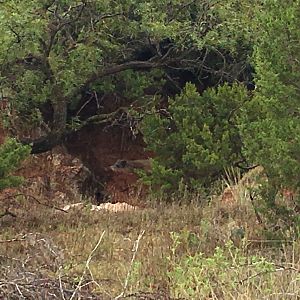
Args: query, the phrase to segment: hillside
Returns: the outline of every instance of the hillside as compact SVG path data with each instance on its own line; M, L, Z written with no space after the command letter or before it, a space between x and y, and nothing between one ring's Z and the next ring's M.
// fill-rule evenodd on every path
M0 299L59 299L63 300L88 299L191 300L228 299L300 299L300 234L300 121L300 58L299 45L300 1L258 0L204 0L200 1L180 0L35 0L29 1L7 0L0 2Z

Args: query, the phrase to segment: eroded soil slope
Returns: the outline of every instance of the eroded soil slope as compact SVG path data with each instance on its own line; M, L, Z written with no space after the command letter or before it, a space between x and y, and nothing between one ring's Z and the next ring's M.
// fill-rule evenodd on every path
M111 128L104 130L101 127L93 126L86 128L70 137L64 146L57 147L46 153L31 156L21 167L16 173L23 176L26 180L22 189L5 191L2 198L7 198L7 195L13 193L22 193L36 197L45 202L50 202L54 205L58 205L66 203L74 203L81 200L82 195L88 198L94 204L97 200L94 193L101 193L101 197L100 201L119 202L125 202L136 205L142 202L145 191L137 181L137 176L132 173L126 173L118 174L111 171L109 167L119 159L145 159L152 155L144 150L145 145L140 135L134 138L125 130L118 128ZM2 127L0 127L0 143L4 143L5 133Z

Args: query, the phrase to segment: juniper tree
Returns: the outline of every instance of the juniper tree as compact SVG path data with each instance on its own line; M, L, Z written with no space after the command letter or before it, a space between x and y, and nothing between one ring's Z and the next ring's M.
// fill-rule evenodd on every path
M169 101L168 112L163 114L153 113L145 118L143 124L143 134L150 150L154 151L157 156L153 161L152 174L147 177L148 183L155 186L160 186L164 191L176 190L182 182L192 189L210 185L215 180L222 176L226 168L234 165L242 159L241 153L242 145L235 113L246 100L248 96L244 86L236 84L232 86L226 84L217 88L208 89L201 95L193 84L187 84L182 93Z
M257 34L254 47L253 62L256 72L256 90L253 99L243 108L243 119L240 127L245 147L244 152L252 161L263 166L268 176L270 185L273 190L273 201L276 191L283 187L294 189L299 189L300 185L300 67L300 54L299 49L300 31L299 27L300 19L300 1L288 1L266 0L262 10L258 11L253 23Z
M27 125L44 125L43 135L33 142L32 152L46 151L62 141L66 134L88 124L101 124L113 121L123 103L125 110L133 104L142 107L155 105L152 97L153 93L160 94L164 83L168 82L168 90L172 89L174 93L179 93L183 85L177 82L178 73L188 74L197 82L205 86L208 76L210 86L226 80L233 81L238 77L243 77L245 58L248 54L249 41L243 42L242 38L247 31L237 20L236 16L241 7L246 7L247 1L228 0L224 1L181 1L100 0L85 1L45 0L22 1L18 0L7 0L0 3L0 88L9 101L18 119ZM81 117L79 113L84 104L90 98L96 103L94 111L86 118ZM111 106L103 107L101 97L110 94L115 101L115 114L109 115ZM145 93L147 89L152 89L152 94ZM248 8L242 12L247 17Z
M13 139L7 139L0 147L0 191L8 187L15 187L22 183L22 178L18 176L11 175L12 172L18 168L23 160L29 155L30 151L30 146L24 146L17 142Z

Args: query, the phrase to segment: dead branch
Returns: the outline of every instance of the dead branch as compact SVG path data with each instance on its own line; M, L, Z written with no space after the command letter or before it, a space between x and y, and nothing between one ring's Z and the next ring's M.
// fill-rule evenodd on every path
M80 128L81 128L89 124L103 124L114 121L116 117L119 113L126 112L128 112L128 108L126 107L121 107L119 108L113 112L105 114L101 114L93 116L82 122Z
M132 61L128 62L116 65L110 65L105 67L105 68L98 71L91 75L86 81L80 88L76 89L71 98L83 92L93 83L97 80L101 78L119 73L123 71L131 69L136 70L149 70L149 69L165 67L167 66L167 63L163 61L163 62L138 61L137 61Z
M250 191L250 201L252 205L257 221L259 224L264 225L262 226L266 229L264 224L263 223L262 219L259 214L254 202L254 197L252 193Z
M0 243L9 243L16 242L25 241L27 236L25 234L24 236L20 238L16 238L7 240L0 240Z
M140 241L143 236L145 232L145 230L143 230L139 235L137 239L134 244L132 251L133 253L130 264L123 288L123 290L116 298L115 296L115 300L122 298L125 294L128 287L129 280L133 266L138 250Z
M7 209L6 208L4 212L0 214L0 218L1 218L7 215L11 216L15 218L17 217L17 215L11 212Z
M62 209L56 206L53 206L43 203L38 199L34 196L32 195L21 193L17 193L19 194L11 195L10 195L4 198L3 200L8 200L12 198L19 197L17 196L22 196L26 198L29 198L33 200L39 204L40 205L50 208L66 213L68 213L68 211ZM16 215L15 216L16 218Z
M57 25L53 21L50 25L50 27L52 27L49 44L48 45L45 50L45 56L48 57L52 49L55 42L56 37L59 32L66 26L76 22L77 21L78 21L82 14L85 7L86 7L86 3L85 2L80 5L79 4L80 10L77 16L73 19L67 20L62 20L64 19L57 14L58 6L56 8L53 12L53 13L59 22Z
M88 269L89 269L89 265L93 257L93 255L98 248L101 243L105 233L105 231L103 231L97 243L89 255L88 259L87 259L83 273L80 279L78 284L75 289L71 297L70 296L70 300L73 300L77 293L80 289L85 276Z
M291 267L286 268L286 267L281 266L278 268L273 269L275 270L262 271L247 277L243 279L238 282L239 284L243 284L245 282L257 277L268 274L273 273L279 272L281 271L285 272L286 271L293 271L299 273L299 269L298 269Z

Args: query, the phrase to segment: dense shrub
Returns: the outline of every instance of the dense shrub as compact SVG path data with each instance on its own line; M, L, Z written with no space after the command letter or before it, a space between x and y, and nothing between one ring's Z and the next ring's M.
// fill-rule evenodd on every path
M257 33L253 60L256 71L256 89L254 97L243 109L243 119L240 127L245 147L245 155L263 166L268 175L270 185L277 190L283 187L294 189L300 188L299 174L300 170L300 100L300 91L299 87L300 73L300 62L299 41L300 33L299 26L300 18L299 1L273 1L264 2L265 9L257 13L255 20Z
M155 152L157 156L153 161L153 172L145 178L151 186L161 186L163 191L177 190L181 183L190 188L195 189L208 186L224 172L224 168L231 166L241 158L240 154L242 146L236 122L236 111L247 98L247 93L244 87L237 84L231 86L226 84L217 88L207 90L201 95L193 84L188 83L181 94L169 100L168 112L163 114L159 111L148 116L144 119L142 130L149 149Z
M15 170L16 168L20 166L21 162L29 155L30 151L30 146L24 146L19 143L14 139L7 139L4 144L0 146L0 191L5 188L18 186L22 182L22 178L18 176L11 175L11 172Z

